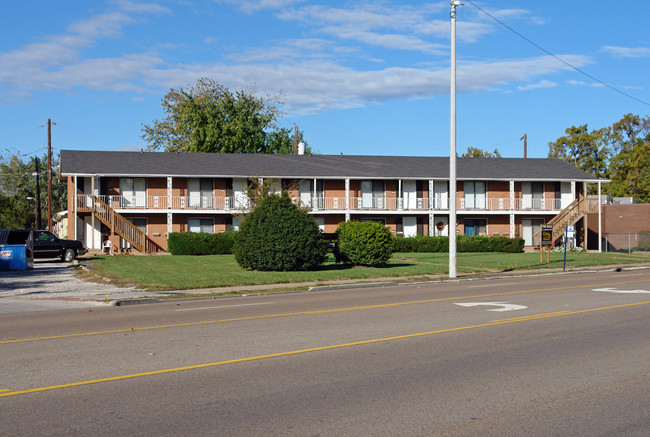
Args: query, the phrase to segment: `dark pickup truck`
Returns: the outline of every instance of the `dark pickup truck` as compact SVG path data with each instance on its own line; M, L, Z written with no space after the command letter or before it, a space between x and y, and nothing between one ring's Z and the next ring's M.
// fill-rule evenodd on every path
M86 249L81 241L60 239L50 232L43 230L35 230L33 233L33 248L34 258L53 258L57 257L66 262L73 261L76 257L85 253ZM0 230L0 244L26 244L28 237L29 239L30 229L8 229L6 230Z

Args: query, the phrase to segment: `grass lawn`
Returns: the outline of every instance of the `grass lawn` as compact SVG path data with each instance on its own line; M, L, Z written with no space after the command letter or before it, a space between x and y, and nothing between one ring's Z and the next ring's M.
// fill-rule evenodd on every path
M448 274L448 253L395 253L386 266L377 268L339 266L335 264L332 256L319 270L302 272L265 272L243 270L235 261L233 255L191 256L139 256L131 255L109 256L94 256L79 260L90 269L81 272L80 276L98 280L107 279L117 285L133 284L140 288L151 290L184 290L232 286L289 283L316 281L326 283L340 279L354 279L363 280L381 277L404 277L421 278L428 275ZM539 253L506 254L502 253L457 253L457 273L482 273L529 269L563 268L563 253L551 253L551 263L541 262ZM613 265L650 262L650 254L592 253L567 253L567 267L583 267L599 265Z

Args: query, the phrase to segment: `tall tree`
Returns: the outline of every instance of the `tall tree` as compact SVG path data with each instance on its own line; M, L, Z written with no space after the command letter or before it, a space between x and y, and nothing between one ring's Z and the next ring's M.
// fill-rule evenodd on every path
M257 97L252 93L241 90L233 92L215 81L207 78L201 78L189 89L172 89L163 97L162 104L167 117L160 120L154 120L151 125L144 124L142 138L149 143L148 150L196 152L248 153L292 153L293 138L289 129L278 128L277 122L282 113L278 106L282 104L278 97Z
M460 157L481 158L501 158L501 154L499 153L498 149L495 148L493 152L489 152L479 148L469 147L468 146L467 151Z
M607 192L618 197L635 196L639 202L645 203L650 202L650 117L642 118L637 115L627 114L618 122L614 123L610 140L613 155L609 167L609 176L611 183L607 184Z
M38 170L42 180L47 180L47 156L38 159L39 165L36 170L34 159L13 155L7 159L0 159L0 221L3 227L22 228L35 228L35 212L36 184L34 174ZM53 160L52 193L53 201L52 208L53 212L65 210L67 206L67 191L66 184L60 181L57 172L59 158ZM41 216L47 218L47 183L40 182ZM41 225L46 228L46 223Z
M637 115L628 114L611 126L589 131L586 124L578 127L573 127L566 129L566 135L553 142L549 143L549 157L559 158L569 162L599 178L610 179L610 183L604 185L603 193L619 197L635 196L639 202L650 202L650 120L647 116L643 118ZM592 193L596 187L591 187Z

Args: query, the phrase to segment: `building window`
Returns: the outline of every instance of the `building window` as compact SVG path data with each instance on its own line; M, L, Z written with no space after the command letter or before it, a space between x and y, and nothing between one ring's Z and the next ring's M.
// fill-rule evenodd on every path
M189 206L195 208L213 208L213 180L210 178L189 178L188 181Z
M146 207L146 182L145 178L120 178L119 183L121 197L120 208L139 207Z
M214 219L210 218L188 218L188 228L189 232L204 233L214 233Z
M486 209L486 185L484 181L464 181L464 197L465 209Z
M464 234L467 236L487 236L487 219L464 219Z

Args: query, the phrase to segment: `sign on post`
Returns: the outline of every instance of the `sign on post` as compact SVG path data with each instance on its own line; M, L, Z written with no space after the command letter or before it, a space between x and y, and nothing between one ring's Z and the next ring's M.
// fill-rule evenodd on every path
M548 248L547 258L547 262L551 261L550 260L550 250L553 243L553 225L541 224L540 241L540 263L543 259L543 254L544 248Z

